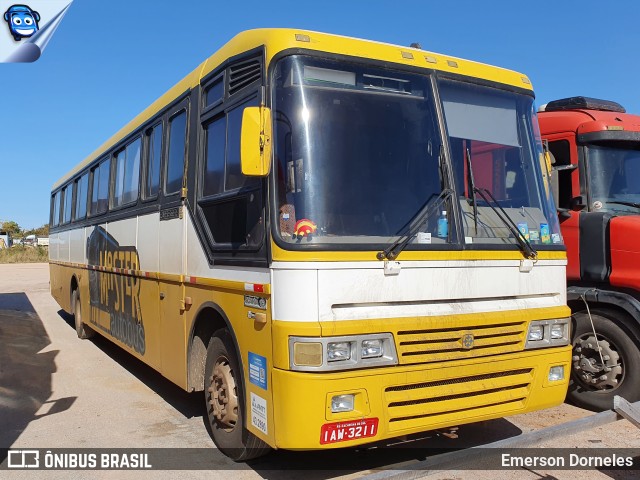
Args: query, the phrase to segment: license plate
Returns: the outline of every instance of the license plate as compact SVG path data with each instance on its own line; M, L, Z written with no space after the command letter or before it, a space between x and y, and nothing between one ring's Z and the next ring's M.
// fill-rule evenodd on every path
M378 424L378 418L363 419L325 424L321 428L320 444L326 444L372 437L377 434Z

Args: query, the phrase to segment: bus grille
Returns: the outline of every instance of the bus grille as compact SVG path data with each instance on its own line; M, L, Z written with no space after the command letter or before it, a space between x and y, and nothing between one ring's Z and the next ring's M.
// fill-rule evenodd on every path
M404 365L422 363L452 361L469 358L474 358L520 351L524 348L524 344L526 332L526 321L515 322L486 325L476 325L454 328L440 328L404 331L398 331L396 337L400 364Z
M458 378L391 386L385 389L385 403L387 408L390 430L395 431L426 423L441 422L446 423L450 421L452 425L488 412L506 412L524 407L529 393L534 373L533 369L527 368Z

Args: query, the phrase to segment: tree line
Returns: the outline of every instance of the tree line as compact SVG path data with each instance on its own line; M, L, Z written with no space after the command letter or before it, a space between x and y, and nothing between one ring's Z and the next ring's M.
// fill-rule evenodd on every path
M0 231L5 231L10 233L12 237L25 237L31 235L35 235L38 237L49 237L49 225L47 224L42 225L41 227L29 229L24 229L20 227L18 223L14 221L5 221L0 224Z

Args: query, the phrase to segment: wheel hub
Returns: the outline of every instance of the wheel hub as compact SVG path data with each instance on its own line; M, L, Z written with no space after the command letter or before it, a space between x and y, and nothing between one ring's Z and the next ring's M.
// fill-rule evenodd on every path
M573 365L574 373L580 382L592 389L599 390L610 390L615 388L619 385L623 375L623 369L620 363L620 357L614 346L604 339L597 340L593 334L586 334L574 341L573 358Z
M238 419L238 401L236 383L227 358L219 358L214 367L208 390L210 394L210 403L215 419L222 428L229 430L234 428Z

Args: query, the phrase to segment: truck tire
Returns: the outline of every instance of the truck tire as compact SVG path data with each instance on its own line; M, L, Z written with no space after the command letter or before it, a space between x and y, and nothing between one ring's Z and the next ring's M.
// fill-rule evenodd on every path
M243 413L244 402L239 363L232 339L228 329L220 329L214 333L208 344L205 371L205 380L204 389L206 410L208 417L208 426L213 440L220 451L235 461L244 461L264 455L270 452L270 446L247 430Z
M83 339L87 339L93 337L96 333L82 321L82 310L80 298L78 288L72 292L72 309L74 317L75 325L76 330L78 338Z
M618 395L631 402L640 401L640 348L634 339L617 323L622 313L606 309L591 309L591 315L597 336L597 344L587 311L574 312L575 328L572 338L573 350L572 369L567 399L576 406L595 411L612 409L614 396ZM601 349L602 359L597 349L598 344Z

